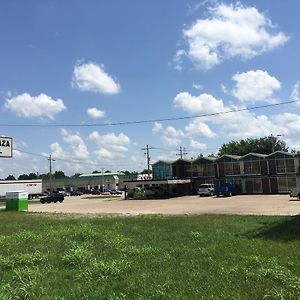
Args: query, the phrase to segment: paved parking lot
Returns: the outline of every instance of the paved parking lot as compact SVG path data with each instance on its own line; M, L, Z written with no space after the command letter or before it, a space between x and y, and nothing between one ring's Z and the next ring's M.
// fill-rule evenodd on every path
M29 212L53 212L66 213L89 214L118 214L127 215L150 214L166 214L170 215L181 214L227 214L250 215L296 215L300 214L300 201L290 201L289 195L240 195L236 196L223 198L211 197L187 196L169 199L159 200L135 200L111 199L107 200L99 199L83 199L83 197L66 197L64 203L41 204L37 203L29 205Z

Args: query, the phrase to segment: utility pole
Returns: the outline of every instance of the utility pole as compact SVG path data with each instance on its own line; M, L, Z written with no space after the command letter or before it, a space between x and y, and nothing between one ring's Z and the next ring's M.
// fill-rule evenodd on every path
M180 152L177 154L176 155L176 156L180 156L180 159L182 159L184 155L185 155L189 154L186 152L186 148L180 146L179 149L176 149Z
M268 137L271 139L272 145L272 152L273 154L275 150L275 146L277 142L277 138L282 136L284 135L278 134L275 136L272 134Z
M102 166L101 170L102 176L102 184L101 191L104 192L104 185L105 187L104 180L104 169Z
M149 180L150 178L150 159L149 150L151 149L155 149L155 148L150 146L150 148L148 145L147 143L146 148L144 148L140 149L145 151L144 155L145 153L147 161L148 178Z
M50 187L50 194L52 194L52 162L56 160L54 159L53 159L51 154L50 153L49 158L46 159L49 161L49 171Z

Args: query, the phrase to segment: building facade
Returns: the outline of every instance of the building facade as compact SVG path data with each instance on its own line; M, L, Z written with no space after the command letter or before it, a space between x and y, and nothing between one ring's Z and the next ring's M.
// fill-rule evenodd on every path
M292 188L300 185L300 173L299 164L300 155L281 151L277 151L269 155L254 153L249 153L243 156L225 155L217 158L205 157L200 157L194 160L178 159L172 163L172 175L174 179L191 179L192 190L195 194L200 184L205 183L213 183L216 185L220 185L226 182L234 183L239 187L241 192L247 194L264 194L289 193ZM156 174L159 164L153 164L153 174Z

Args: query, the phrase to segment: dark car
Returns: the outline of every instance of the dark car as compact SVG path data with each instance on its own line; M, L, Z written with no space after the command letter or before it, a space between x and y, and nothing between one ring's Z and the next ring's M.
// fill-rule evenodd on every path
M101 195L101 191L99 190L92 190L91 193L93 195Z
M64 195L60 193L52 193L51 195L44 197L41 198L40 201L42 204L46 203L50 203L52 202L57 203L55 202L60 202L60 203L64 201Z
M80 191L71 191L70 194L72 196L80 196L84 194Z

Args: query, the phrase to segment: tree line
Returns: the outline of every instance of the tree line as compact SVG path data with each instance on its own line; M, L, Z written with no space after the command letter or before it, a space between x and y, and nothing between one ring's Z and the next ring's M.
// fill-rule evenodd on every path
M3 180L31 180L40 179L49 180L50 178L50 173L41 174L35 173L30 173L28 174L23 174L17 177L17 179L14 175L10 175L8 176ZM52 179L74 178L78 178L83 173L75 173L75 174L71 176L67 176L64 172L60 170L61 171L55 171L52 175ZM124 173L126 177L131 178L136 178L139 173L135 171L131 172L126 170L127 171L117 171ZM102 172L96 170L91 173L93 174L97 174ZM107 170L103 173L109 173L112 171L108 170ZM143 172L145 172L148 170L143 170L141 174L145 174Z

